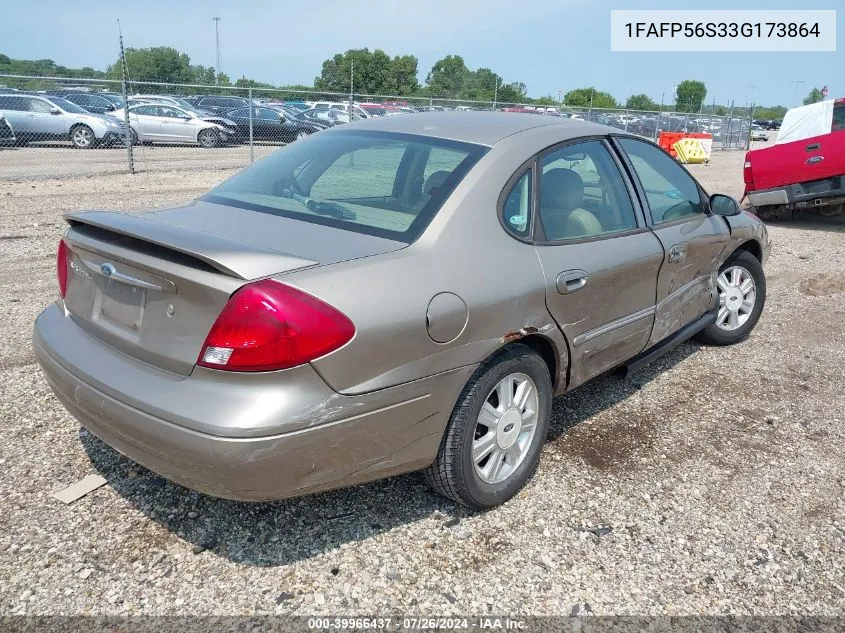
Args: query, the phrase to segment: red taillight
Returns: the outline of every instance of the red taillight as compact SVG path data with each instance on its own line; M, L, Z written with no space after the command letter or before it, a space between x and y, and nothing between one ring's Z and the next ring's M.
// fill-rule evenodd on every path
M754 184L753 179L752 168L752 164L750 160L746 159L744 166L743 174L744 178L744 183L747 185L746 190L752 190Z
M275 281L265 280L244 286L233 294L214 324L206 339L198 360L199 366L232 371L266 371L283 369L307 363L339 348L351 340L355 333L354 325L344 314L313 296Z
M60 296L64 298L67 290L68 274L70 251L64 240L60 240L57 252L57 278Z

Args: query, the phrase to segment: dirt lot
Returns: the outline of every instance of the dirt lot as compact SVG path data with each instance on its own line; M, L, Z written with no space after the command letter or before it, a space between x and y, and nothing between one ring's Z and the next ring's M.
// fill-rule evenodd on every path
M845 614L845 327L845 232L842 221L811 219L771 226L775 249L767 266L769 302L750 340L733 348L704 348L690 342L629 379L603 377L555 401L551 434L534 481L512 502L485 514L470 514L430 492L416 475L291 501L252 505L216 500L182 489L133 464L90 436L54 399L34 362L29 339L34 316L55 297L54 253L62 229L61 212L80 208L142 209L184 201L224 178L244 161L238 150L148 149L141 174L116 174L121 151L0 150L0 302L4 310L0 356L0 612L5 614L322 613L417 613L652 614ZM716 152L710 165L692 168L706 188L741 195L742 152ZM90 473L103 473L109 484L68 507L48 495Z

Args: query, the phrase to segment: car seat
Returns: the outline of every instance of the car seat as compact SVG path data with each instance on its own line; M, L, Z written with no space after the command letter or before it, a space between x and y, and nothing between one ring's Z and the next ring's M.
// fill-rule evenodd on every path
M594 214L583 208L584 182L574 170L563 168L554 168L543 174L541 182L541 206L540 213L547 239L554 240L598 235L604 232L602 224Z

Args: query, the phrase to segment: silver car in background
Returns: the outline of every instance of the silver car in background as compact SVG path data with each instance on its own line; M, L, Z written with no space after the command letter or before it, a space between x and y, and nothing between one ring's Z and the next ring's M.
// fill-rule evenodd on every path
M90 113L79 106L59 97L24 94L0 94L0 110L14 131L19 145L35 142L63 140L71 142L76 149L91 149L102 144L112 145L122 143L124 139L124 123L111 116Z
M201 119L196 113L170 105L149 102L132 105L128 107L132 142L164 143L171 144L197 144L203 147L212 148L228 142L232 134L230 130L219 124ZM125 110L121 109L111 113L114 118L123 119Z

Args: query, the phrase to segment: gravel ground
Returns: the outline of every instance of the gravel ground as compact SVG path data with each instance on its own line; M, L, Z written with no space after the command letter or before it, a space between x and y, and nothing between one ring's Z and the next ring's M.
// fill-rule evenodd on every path
M525 614L772 614L845 615L845 394L845 234L842 221L811 219L770 227L775 244L767 269L769 287L767 309L749 341L731 348L704 348L689 342L629 379L603 377L555 401L551 434L534 480L515 500L485 514L472 514L429 492L417 474L291 501L250 505L212 499L178 487L127 460L85 432L52 395L33 360L29 337L35 316L55 296L54 253L62 229L61 212L81 208L146 208L187 200L233 172L229 150L154 149L157 161L173 156L173 169L150 174L90 176L106 170L94 163L108 152L55 152L62 159L44 164L45 148L0 152L0 302L4 308L0 381L0 614L308 614L312 613ZM741 195L742 152L715 152L711 165L692 168L707 188ZM101 473L109 483L68 507L48 495L92 473ZM192 163L188 155L215 160Z

